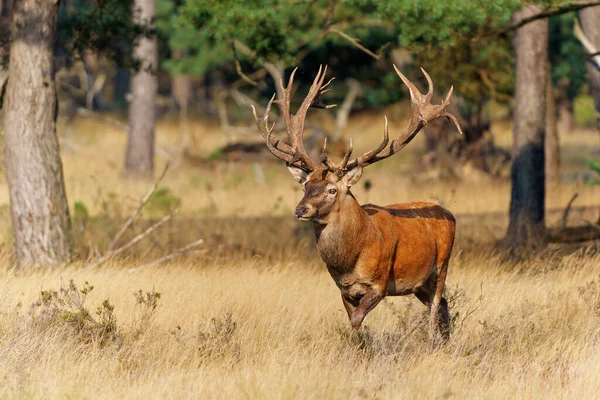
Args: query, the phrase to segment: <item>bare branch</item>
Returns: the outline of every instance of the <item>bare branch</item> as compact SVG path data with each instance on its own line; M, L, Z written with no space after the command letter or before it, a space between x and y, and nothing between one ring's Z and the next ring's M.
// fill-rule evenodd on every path
M360 44L358 39L354 38L343 32L335 28L330 27L324 32L324 37L331 33L336 34L343 38L349 42L360 50L372 57L376 60L380 60L380 56L374 53L365 47Z
M234 58L236 69L236 71L238 74L244 81L253 86L256 87L258 86L258 83L250 78L250 77L243 72L241 65L238 58L236 57Z
M122 236L133 223L136 217L139 215L143 208L157 189L161 181L164 177L170 166L170 162L167 162L163 170L158 178L152 186L140 201L138 206L130 217L123 225L111 242L108 247L107 253L112 251Z
M126 244L115 250L106 253L89 266L87 268L92 268L97 266L105 262L111 258L129 249L156 230L171 219L178 210L174 210L172 213L164 217L152 225L143 232L139 234L132 239Z
M584 47L589 56L589 60L594 66L594 67L600 71L600 51L586 36L577 18L574 21L574 29L573 31L574 35L580 42Z
M594 6L600 5L600 1L575 1L565 4L550 6L543 11L539 13L523 19L500 32L500 34L504 34L516 30L529 23L539 19L542 19L570 12L575 11Z
M568 216L569 213L572 205L575 200L578 196L578 193L574 193L572 197L567 204L565 210L561 219L561 230L565 230L567 224Z
M200 245L204 244L204 239L199 239L182 247L167 255L156 260L138 267L139 268L148 267L169 261L177 257L186 255ZM206 253L205 249L202 253Z

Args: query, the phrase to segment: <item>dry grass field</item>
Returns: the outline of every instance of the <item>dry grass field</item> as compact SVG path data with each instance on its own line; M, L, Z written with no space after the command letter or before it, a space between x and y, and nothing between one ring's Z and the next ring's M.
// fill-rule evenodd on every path
M600 254L594 242L570 252L552 249L528 262L508 261L493 248L493 241L504 234L510 187L506 180L473 179L468 181L416 180L407 172L422 152L423 142L418 138L401 155L366 170L363 178L373 181L369 192L361 184L354 191L359 201L386 204L405 201L435 199L458 216L458 239L449 270L447 294L453 319L452 340L434 352L428 349L425 308L413 297L387 298L367 317L363 331L352 333L337 289L312 247L311 235L291 215L301 193L281 164L260 163L266 184L255 178L256 166L248 162L200 166L184 163L171 169L161 184L180 202L180 215L162 231L138 244L128 256L94 268L86 261L59 268L22 271L13 269L6 183L0 193L0 399L47 398L174 398L355 398L596 398L600 390ZM89 220L73 226L78 248L84 254L101 253L120 225L101 218L105 215L124 220L152 182L131 182L120 179L125 135L91 120L79 119L74 122L72 148L63 152L69 202L85 204ZM565 171L582 171L591 152L599 147L597 132L581 130L561 138ZM548 208L563 208L574 192L580 193L575 206L598 205L600 189L575 180L548 193ZM351 129L358 152L374 144L381 134L382 116L365 116L353 122ZM176 247L202 237L208 240L201 256L150 266L144 265ZM216 128L193 122L190 127L201 140L199 152L205 155L226 141ZM158 144L167 151L174 148L179 127L166 121L158 127ZM493 131L497 144L510 146L510 129L499 124ZM555 224L561 213L549 213L548 224ZM160 207L143 215L155 219ZM402 124L390 121L390 134ZM218 249L219 240L235 245ZM579 224L584 216L574 215L571 222Z

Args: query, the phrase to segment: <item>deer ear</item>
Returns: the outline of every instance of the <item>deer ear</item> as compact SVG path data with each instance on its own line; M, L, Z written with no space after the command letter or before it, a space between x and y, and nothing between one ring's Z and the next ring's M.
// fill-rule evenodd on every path
M356 184L360 179L362 174L362 170L363 170L361 166L358 166L354 168L350 170L349 170L343 178L343 182L348 188Z
M298 183L303 184L307 181L308 173L301 169L297 167L290 165L286 166L293 177Z

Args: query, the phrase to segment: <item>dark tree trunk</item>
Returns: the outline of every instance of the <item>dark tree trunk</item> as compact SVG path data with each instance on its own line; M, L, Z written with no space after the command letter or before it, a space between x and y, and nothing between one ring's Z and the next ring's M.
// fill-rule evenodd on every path
M155 103L157 91L157 78L155 74L158 62L158 55L156 38L141 37L134 51L134 57L141 62L140 69L132 75L131 88L132 100L129 107L129 132L125 163L125 173L130 176L147 177L152 175L154 161L155 115ZM134 22L144 24L150 24L155 16L156 6L156 0L135 0L134 11Z
M13 7L13 0L1 0L0 3L0 17L5 17L9 16L11 11Z
M593 7L588 7L579 11L579 14L583 31L585 35L594 46L596 49L600 49L600 6ZM587 62L587 75L591 94L593 98L596 112L598 129L600 129L600 71L596 66L589 62Z
M546 104L545 100L548 52L548 19L541 19L525 25L516 32L514 43L516 59L515 101L513 135L513 162L511 170L512 187L507 241L513 250L519 252L524 248L537 247L544 244L545 236L544 210L545 206L545 159L544 155L545 113ZM541 7L529 5L513 15L513 22L517 23L521 20L542 11Z
M73 251L69 213L55 123L57 108L53 56L58 8L58 2L51 0L22 0L15 3L12 24L12 42L10 51L9 78L6 91L6 112L4 120L5 155L16 256L22 266L53 264L69 261Z
M559 144L556 101L552 79L550 65L549 65L547 70L546 91L546 127L545 150L546 179L549 187L552 187L558 185L560 180L560 163Z

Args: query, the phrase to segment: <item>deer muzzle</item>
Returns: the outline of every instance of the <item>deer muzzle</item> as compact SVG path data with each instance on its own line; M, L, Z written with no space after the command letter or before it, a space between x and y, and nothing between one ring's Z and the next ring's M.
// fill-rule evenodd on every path
M316 213L315 212L315 208L310 205L305 203L301 203L296 207L295 211L295 215L298 219L303 221L307 221L314 217Z

